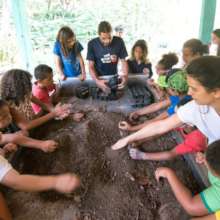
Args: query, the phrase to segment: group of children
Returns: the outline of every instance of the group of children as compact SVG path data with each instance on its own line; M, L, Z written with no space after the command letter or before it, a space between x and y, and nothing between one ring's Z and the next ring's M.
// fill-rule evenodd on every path
M167 160L188 153L197 153L197 161L206 165L209 171L209 178L211 186L198 195L193 196L187 187L183 185L172 169L164 167L158 168L154 174L158 182L162 176L167 179L177 199L186 211L193 216L207 216L199 219L220 219L220 175L220 162L218 158L220 154L220 134L219 130L220 116L220 76L219 72L220 66L220 58L212 56L202 56L207 52L207 48L199 39L190 39L183 44L182 55L185 66L181 69L172 67L178 63L178 56L174 53L164 54L157 64L156 69L158 80L148 79L147 84L158 96L158 102L144 108L131 113L129 117L129 122L123 121L119 123L119 129L136 132L118 141L111 149L116 150L129 145L129 153L132 159L139 160ZM29 131L54 118L61 120L70 115L70 105L59 103L59 87L53 83L53 71L51 67L41 64L36 67L34 73L36 80L32 86L32 76L29 72L18 69L13 69L6 72L1 79L0 96L0 145L0 183L18 190L33 191L39 191L52 189L66 193L70 192L79 186L80 182L79 178L73 174L64 174L56 176L39 176L18 174L4 157L8 152L15 151L18 146L29 147L39 149L45 152L52 152L58 147L58 143L52 140L42 141L29 137ZM68 77L78 77L82 80L86 79L85 65L81 53L83 46L77 41L74 33L70 28L65 26L59 30L53 51L55 56L55 65L63 81ZM138 146L150 137L162 134L176 128L180 129L185 141L169 151L150 153L138 150ZM138 40L132 48L131 56L127 61L130 73L145 74L149 79L153 76L152 66L148 58L148 50L147 43L143 40ZM3 198L0 193L0 219L12 219ZM160 111L158 116L141 124L133 124L139 117ZM186 128L185 124L190 124L191 126ZM218 30L213 35L219 34ZM216 215L211 214L216 212Z
M181 182L172 169L165 167L158 168L155 172L155 176L158 181L162 178L167 179L176 197L179 202L189 215L200 217L195 219L220 219L220 161L218 157L220 154L220 134L219 130L220 126L220 76L219 72L220 66L220 58L216 56L202 56L205 48L198 40L193 39L186 42L183 47L183 58L186 64L182 70L178 69L172 69L163 72L164 79L152 83L150 86L155 86L166 94L160 101L144 108L131 113L129 117L129 121L123 121L119 123L119 129L135 132L120 140L112 146L113 151L128 146L129 153L131 158L137 160L169 160L175 157L189 153L196 153L196 161L203 164L207 167L210 186L199 194L193 195L187 187ZM173 129L178 129L183 136L184 142L178 145L169 151L148 153L139 150L137 146L148 139L165 133ZM164 111L155 118L148 120L141 124L132 124L140 117L163 109Z
M218 131L218 124L220 108L218 102L220 91L219 76L218 71L220 60L215 57L201 57L205 54L208 54L208 46L203 44L199 39L190 39L184 43L182 51L182 59L185 65L181 69L172 67L178 63L178 56L174 53L164 54L157 64L155 69L158 76L156 81L151 78L153 74L152 69L152 65L148 58L148 48L145 40L137 40L131 50L131 56L127 60L129 72L133 74L137 73L146 75L148 78L147 83L151 90L155 92L158 102L144 108L131 113L129 117L129 121L123 121L119 122L119 129L131 132L138 131L118 141L111 149L116 150L128 145L130 157L136 160L169 160L175 157L189 153L196 153L196 160L200 163L204 163L207 167L209 171L209 178L211 186L198 195L192 196L190 192L179 180L173 171L168 168L160 168L156 170L155 175L158 181L162 177L167 178L172 188L177 199L186 211L193 216L204 216L197 219L220 219L220 188L220 163L217 159L220 152L220 134ZM184 141L169 151L150 153L139 151L138 146L149 138L169 131L172 129L176 129L181 132ZM138 117L160 111L159 115L152 119L148 120L141 124L135 123ZM212 42L217 45L217 53L214 55L219 55L220 41L219 28L212 32ZM212 75L213 80L209 79ZM217 214L210 214L215 212Z
M29 137L29 131L52 119L56 119L61 120L70 115L70 105L58 103L59 99L59 88L53 83L53 69L46 65L39 65L35 68L34 75L36 80L33 86L31 81L32 77L29 72L19 69L13 69L6 72L1 78L0 101L0 159L0 181L2 184L17 190L30 191L56 190L63 193L67 193L72 191L79 186L80 182L79 178L74 174L65 174L54 176L48 176L22 175L17 172L4 157L7 153L16 151L19 146L39 149L45 152L52 152L58 148L58 143L53 140L39 140ZM5 220L12 219L3 198L0 194L0 218Z

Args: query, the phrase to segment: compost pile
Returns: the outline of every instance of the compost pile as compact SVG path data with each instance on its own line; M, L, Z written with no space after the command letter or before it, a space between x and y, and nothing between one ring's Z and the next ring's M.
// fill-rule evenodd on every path
M21 154L18 161L16 169L23 173L46 175L47 174L57 174L67 172L73 172L79 175L81 179L81 187L71 194L65 195L60 194L53 191L38 193L25 193L7 189L5 194L11 211L15 220L129 220L152 220L156 219L169 220L174 220L188 219L188 216L178 204L166 180L157 183L154 177L154 172L157 167L162 166L168 166L173 168L181 179L194 192L198 189L190 170L185 162L182 158L178 158L170 162L157 162L135 161L129 158L128 151L126 148L118 151L112 151L109 147L121 137L118 128L118 122L126 117L122 114L105 112L105 108L95 107L91 105L83 103L74 99L68 102L74 102L75 110L82 110L86 113L86 117L80 122L74 122L71 116L67 119L63 121L51 121L34 132L34 137L42 139L55 139L59 144L59 149L52 153L47 154L37 150L25 149ZM155 151L169 149L176 145L175 139L169 133L154 140L148 141L141 147L148 151Z

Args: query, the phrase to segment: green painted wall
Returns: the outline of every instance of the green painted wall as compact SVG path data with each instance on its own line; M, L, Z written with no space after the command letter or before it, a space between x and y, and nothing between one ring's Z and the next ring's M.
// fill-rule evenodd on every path
M30 37L28 28L26 11L24 10L26 9L24 0L11 0L11 10L14 20L16 29L17 39L20 51L22 62L23 63L22 68L23 68L32 72L34 63L32 53L32 49Z
M205 43L209 43L211 39L211 34L213 30L215 18L216 8L216 0L202 0L202 5L200 21L200 29L199 36L201 40Z

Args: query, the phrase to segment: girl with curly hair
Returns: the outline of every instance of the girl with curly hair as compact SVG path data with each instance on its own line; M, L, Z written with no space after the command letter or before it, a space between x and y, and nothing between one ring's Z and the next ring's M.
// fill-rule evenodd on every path
M59 117L62 118L67 116L69 111L68 106L64 105L60 106L60 104L54 108L49 109L48 106L32 95L32 85L31 81L32 77L30 73L24 70L18 69L11 69L4 74L1 80L0 93L1 98L7 102L10 108L14 110L18 114L21 121L31 123L37 124L38 126L55 117ZM41 118L42 112L36 115L34 113L31 105L31 101L41 107L43 111L50 112L42 117Z
M147 81L148 87L149 85L154 92L155 90L155 95L157 95L159 100L164 98L167 95L165 89L166 85L166 80L168 72L172 69L172 67L178 63L178 58L176 54L174 53L170 53L162 55L162 57L158 62L156 66L156 72L158 76L157 82L154 81L154 79L148 79Z
M27 120L31 120L37 117L36 116L33 111L32 109L31 102L37 103L39 105L46 111L49 112L49 110L45 104L41 102L33 96L32 95L32 82L31 84L32 75L28 72L24 70L18 69L11 69L4 74L1 80L1 84L0 93L2 99L6 101L7 101L10 106L11 107L22 113Z

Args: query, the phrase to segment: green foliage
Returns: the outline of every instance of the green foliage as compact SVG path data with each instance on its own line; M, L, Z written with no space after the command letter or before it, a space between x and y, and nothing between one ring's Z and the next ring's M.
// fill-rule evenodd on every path
M89 40L97 36L97 26L101 20L107 20L112 24L113 28L118 25L122 25L125 29L123 38L129 51L135 41L142 38L147 41L150 53L150 59L154 61L158 59L166 50L173 51L180 51L184 41L190 37L197 37L199 26L199 17L201 0L190 1L176 0L118 0L116 1L110 0L24 0L26 4L27 19L34 57L37 63L44 62L51 62L52 58L52 50L56 37L57 33L61 26L66 25L70 26L76 34L77 38L83 45L85 49ZM7 41L9 46L13 51L16 38L13 34L13 40ZM2 8L4 0L0 0L0 9ZM0 19L2 11L0 10ZM87 52L84 49L83 53ZM2 50L4 49L0 46Z

